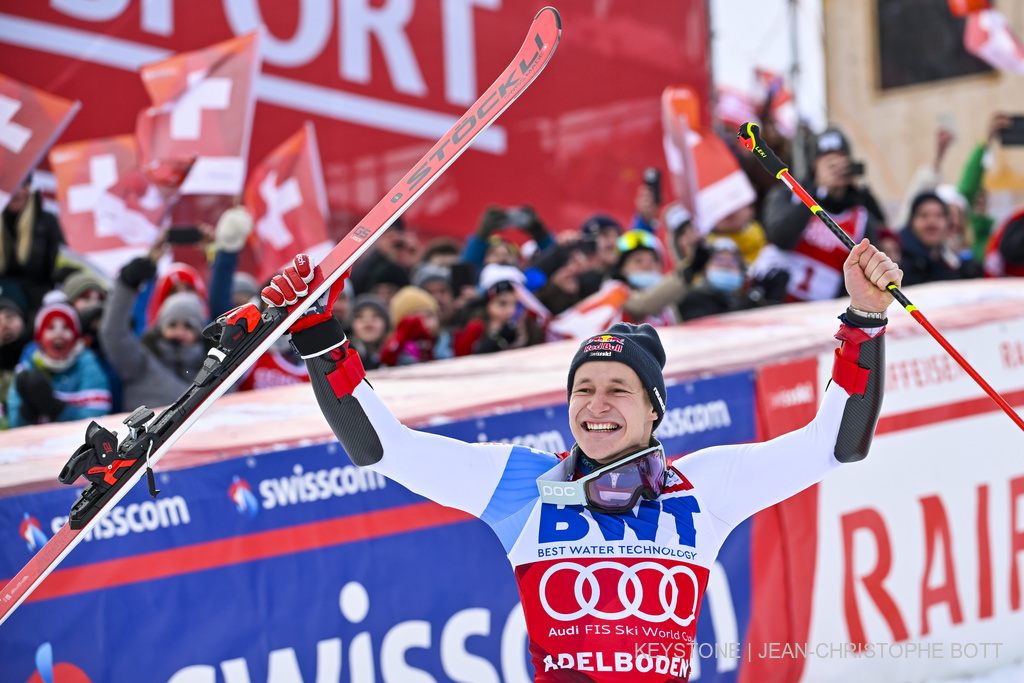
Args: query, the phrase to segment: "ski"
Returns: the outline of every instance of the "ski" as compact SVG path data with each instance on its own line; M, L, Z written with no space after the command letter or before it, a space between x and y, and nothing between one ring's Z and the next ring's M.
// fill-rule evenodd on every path
M147 473L151 496L157 494L150 465L156 463L197 419L297 320L450 165L463 153L478 135L499 117L538 76L553 55L561 33L561 19L555 9L547 6L538 13L518 54L500 76L401 180L369 212L320 263L308 295L289 308L269 308L261 314L253 303L234 309L207 326L202 334L218 344L209 353L190 388L158 415L143 405L126 417L127 436L118 444L117 435L93 422L87 427L85 444L77 450L59 476L61 483L72 484L83 475L89 482L74 505L68 521L6 585L0 595L0 621L1 625L82 539L85 534Z

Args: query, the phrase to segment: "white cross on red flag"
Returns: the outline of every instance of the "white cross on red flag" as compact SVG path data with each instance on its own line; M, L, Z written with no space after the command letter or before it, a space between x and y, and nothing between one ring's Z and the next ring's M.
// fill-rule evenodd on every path
M137 121L136 134L139 146L139 165L162 184L174 185L180 178L168 179L182 172L188 172L180 188L181 194L239 194L243 189L255 103L255 86L260 67L259 32L253 32L200 50L178 54L140 68L140 75L153 104L141 112Z
M663 92L662 105L664 136L663 141L667 164L680 200L694 216L694 222L701 234L706 235L726 216L754 202L757 194L725 142L712 132L699 130L699 109L694 92L686 87L669 87Z
M58 97L0 74L0 211L6 206L12 193L18 188L78 111L81 103Z
M968 14L965 26L964 44L967 51L997 69L1024 75L1024 46L1007 24L1002 14L994 9L983 9Z
M254 219L256 242L256 260L259 270L256 277L265 281L278 272L298 253L306 253L318 260L328 249L326 193L314 127L308 120L301 129L275 149L253 170L245 189L244 204Z
M60 205L62 226L70 246L78 252L91 254L103 262L103 254L118 253L126 247L147 247L155 241L167 210L167 200L149 177L136 168L136 146L132 134L58 145L50 151L49 161L57 183L57 199Z

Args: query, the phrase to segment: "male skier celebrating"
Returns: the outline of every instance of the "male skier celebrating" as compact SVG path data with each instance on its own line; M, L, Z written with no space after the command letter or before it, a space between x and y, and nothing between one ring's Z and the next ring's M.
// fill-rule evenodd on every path
M497 533L516 572L538 681L603 683L687 681L699 607L713 561L727 534L745 518L810 486L840 464L865 458L872 439L883 395L885 309L893 300L885 286L900 283L903 271L865 240L853 248L843 267L845 283L851 299L836 337L843 342L835 357L831 382L813 421L804 428L767 442L704 449L668 464L654 433L665 412L664 349L653 327L621 323L582 343L570 365L567 385L571 430L576 442L569 453L556 455L514 445L472 444L412 430L401 425L363 380L365 372L330 310L343 278L292 329L292 342L306 361L316 398L327 420L353 462L370 467L423 496L479 517ZM301 255L262 292L268 305L290 305L306 294L315 269L307 256Z

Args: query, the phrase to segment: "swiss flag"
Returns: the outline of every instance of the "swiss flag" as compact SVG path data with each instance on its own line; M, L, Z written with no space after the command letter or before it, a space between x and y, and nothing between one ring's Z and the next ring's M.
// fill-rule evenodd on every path
M139 73L154 105L140 112L136 130L140 156L138 164L159 182L173 185L177 174L187 173L180 188L181 194L240 194L244 183L255 102L255 83L260 69L259 32L254 32L197 51L182 53L141 68Z
M623 320L623 307L632 292L626 283L617 280L609 280L596 292L551 319L546 328L546 341L554 341L568 339L581 339L599 334L613 324Z
M244 204L254 218L258 277L265 281L280 271L298 253L307 253L318 261L329 249L326 218L327 214L326 194L314 126L307 121L300 130L270 153L253 171L245 189Z
M135 141L131 134L84 141L55 146L50 152L49 161L56 180L58 201L61 208L62 226L71 247L82 253L99 252L131 245L149 246L156 240L167 206L164 196L146 175L136 169Z
M80 103L55 96L0 74L0 211L6 206L12 193L18 188L78 111Z
M680 200L694 216L694 223L702 235L707 235L719 221L735 211L754 202L756 198L755 191L727 145L711 131L698 132L689 102L695 98L689 88L670 87L663 92L662 105L664 136L663 140L667 164L675 185L679 190Z
M984 9L969 14L966 21L964 37L964 44L967 51L997 69L1024 74L1024 47L1019 39L1006 24L1004 17L995 9Z

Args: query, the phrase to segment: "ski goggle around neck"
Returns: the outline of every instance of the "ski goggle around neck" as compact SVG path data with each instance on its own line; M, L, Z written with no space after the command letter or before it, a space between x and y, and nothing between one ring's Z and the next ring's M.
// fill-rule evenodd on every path
M594 511L615 514L626 512L633 508L641 496L651 500L662 493L666 470L664 453L660 444L637 452L621 460L606 465L577 480L563 482L538 480L541 503L565 505L583 505Z

